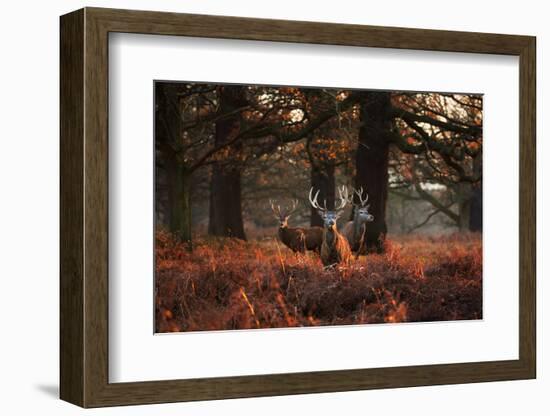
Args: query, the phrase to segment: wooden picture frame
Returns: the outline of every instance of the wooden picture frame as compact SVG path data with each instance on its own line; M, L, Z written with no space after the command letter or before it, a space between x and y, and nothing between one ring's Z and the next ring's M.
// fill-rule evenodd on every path
M60 21L61 37L61 158L60 377L60 395L62 399L83 407L92 407L342 391L536 378L535 274L536 222L535 158L536 97L535 80L535 37L523 36L427 30L259 19L91 8L86 8L62 16ZM519 359L515 360L298 373L123 383L109 383L108 374L108 60L108 35L113 32L321 44L509 55L519 56L520 74L519 112L520 116L520 180Z

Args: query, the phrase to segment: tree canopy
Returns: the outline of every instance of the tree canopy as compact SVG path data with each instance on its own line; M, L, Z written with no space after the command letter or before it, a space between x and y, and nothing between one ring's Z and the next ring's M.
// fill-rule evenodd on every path
M269 216L265 206L268 198L301 200L297 221L318 225L319 220L307 204L307 192L311 186L320 190L320 199L326 199L329 206L334 204L334 191L337 183L366 189L371 198L375 220L368 236L368 246L381 251L387 228L387 201L396 198L413 203L421 200L425 219L410 226L411 230L421 228L438 216L446 218L446 225L478 231L481 227L482 137L482 96L477 94L370 91L347 89L311 88L279 86L157 82L155 86L155 124L157 221L190 243L193 232L206 222L204 229L213 235L247 238L243 222L248 218L259 227L267 225Z

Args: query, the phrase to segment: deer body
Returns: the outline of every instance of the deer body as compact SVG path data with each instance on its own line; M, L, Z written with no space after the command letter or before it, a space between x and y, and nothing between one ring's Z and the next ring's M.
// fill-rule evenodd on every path
M278 232L278 236L280 241L285 245L295 252L305 252L305 235L302 229L289 227L287 226L280 226Z
M306 245L306 249L312 251L320 252L321 247L323 239L323 228L318 226L302 229L304 230Z
M324 266L329 266L337 264L348 264L353 256L347 239L337 231L336 226L329 228L323 231L323 241L320 254Z
M307 250L320 252L320 250L323 238L323 227L314 227L308 228L280 226L278 231L278 235L281 242L295 252L303 253Z
M368 213L369 205L367 205L368 195L363 199L363 188L353 191L358 197L358 203L353 203L355 209L353 220L346 223L342 229L342 233L348 241L352 251L358 254L366 252L364 242L366 231L367 223L373 221L374 217Z
M357 252L360 248L363 242L366 229L366 223L360 223L354 220L348 222L343 226L342 230L342 234L347 240L349 244L352 251Z
M351 250L348 242L346 238L337 231L337 220L342 213L347 202L347 189L344 187L339 190L341 200L339 206L333 210L329 210L326 206L326 200L323 207L319 205L318 200L319 190L313 198L313 188L311 188L309 198L311 205L316 209L323 220L324 224L323 235L320 253L322 263L326 267L333 266L339 264L348 264L352 256Z
M298 227L288 227L288 220L296 208L297 206L297 201L294 201L290 209L282 210L279 204L276 208L272 201L271 207L275 215L279 222L278 236L280 241L289 248L295 252L305 253L308 250L319 252L321 247L323 236L323 227L317 227L306 228Z

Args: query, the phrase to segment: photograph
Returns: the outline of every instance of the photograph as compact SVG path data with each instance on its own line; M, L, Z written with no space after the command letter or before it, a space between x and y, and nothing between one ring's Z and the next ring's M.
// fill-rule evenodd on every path
M240 84L207 81L154 80L154 277L155 333L384 324L418 323L483 319L483 243L483 94L472 92L373 90L340 87Z

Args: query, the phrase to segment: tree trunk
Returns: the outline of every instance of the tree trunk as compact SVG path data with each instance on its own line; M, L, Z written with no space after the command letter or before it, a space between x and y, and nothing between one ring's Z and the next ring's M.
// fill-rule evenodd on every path
M473 185L470 207L469 230L474 232L478 232L482 231L483 210L482 201L483 203L483 198L482 179L480 182ZM480 151L474 159L473 170L474 168L474 175L481 177L482 169L482 154Z
M171 119L167 106L170 93L164 84L159 83L155 85L155 216L168 230L170 227L170 209L171 205L170 200L171 191L170 186L170 176L173 164L169 160L175 156L169 144L171 140L170 137L172 130L177 130L176 122ZM163 182L164 187L160 185Z
M473 194L472 184L468 183L458 183L458 216L459 214L458 223L459 231L461 232L468 231L470 227L470 217Z
M318 202L323 206L325 199L328 209L334 209L335 193L335 166L327 164L319 167L312 165L311 172L311 185L313 188L313 192L314 196L318 189L319 191ZM323 221L315 208L311 207L311 216L310 222L311 226L323 226Z
M181 121L179 91L178 86L159 83L156 86L155 97L156 103L155 133L157 166L164 170L166 189L167 210L164 217L169 230L178 238L188 243L190 249L192 240L191 201L191 173L180 159L174 149L181 139ZM160 202L161 196L157 195L155 199L155 210L161 209Z
M170 230L182 241L191 244L192 240L191 209L191 175L182 164L175 164L171 186L171 195L169 199L171 207L170 212Z
M228 147L228 155L226 160L222 160L213 165L210 192L209 235L233 237L245 240L242 212L241 189L241 171L242 167L237 159L241 144L237 143ZM243 87L237 86L224 86L219 88L220 113L228 113L247 105ZM238 110L234 115L218 120L215 127L215 147L233 139L240 131L241 117Z
M240 238L244 240L246 239L243 226L241 196L241 173L239 169L234 169L221 166L215 165L212 172L210 202L209 231L210 235Z
M388 193L388 176L389 142L386 135L390 130L392 121L390 113L391 107L390 95L384 92L365 92L362 100L360 113L361 119L361 126L359 132L359 143L356 155L356 171L355 184L356 188L361 188L369 194L370 212L374 217L374 221L367 224L366 240L367 250L372 251L383 252L385 238L387 233L386 212Z
M474 232L478 232L482 231L483 220L482 211L482 184L480 183L475 185L474 184L470 206L469 226L469 230Z

